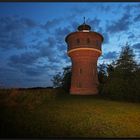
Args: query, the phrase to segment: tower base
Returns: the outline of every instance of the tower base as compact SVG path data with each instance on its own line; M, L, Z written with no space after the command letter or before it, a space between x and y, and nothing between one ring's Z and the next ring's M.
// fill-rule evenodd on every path
M72 88L74 89L70 89L70 94L75 95L97 95L98 93L98 89L96 88L91 89L85 88L74 88L76 89Z

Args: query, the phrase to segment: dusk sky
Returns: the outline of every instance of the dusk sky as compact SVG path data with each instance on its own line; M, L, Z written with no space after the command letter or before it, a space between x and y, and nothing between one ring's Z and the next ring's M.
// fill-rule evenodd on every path
M140 2L129 2L131 3L123 2L105 2L101 3L93 2L27 2L12 3L8 2L1 2L0 5L0 87L36 87L43 87L52 86L51 78L58 72L62 70L63 67L71 65L70 59L67 55L67 46L65 42L65 37L71 32L76 31L78 26L83 23L83 17L86 16L86 23L90 25L92 29L91 30L101 33L104 37L104 41L102 45L102 56L98 59L98 64L103 63L109 63L117 58L122 46L123 46L128 42L136 55L136 60L139 61L140 57Z

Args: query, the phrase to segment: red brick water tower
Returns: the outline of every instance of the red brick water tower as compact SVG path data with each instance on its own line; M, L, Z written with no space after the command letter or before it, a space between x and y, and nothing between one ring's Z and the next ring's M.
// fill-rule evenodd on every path
M77 28L78 30L78 31L70 33L71 34L67 35L65 40L68 46L68 54L70 58L71 56L72 66L72 71L71 84L70 93L72 94L83 95L87 95L98 94L98 83L97 66L97 62L98 58L101 54L102 53L101 49L101 45L103 41L103 36L97 32L91 31L91 27L84 22L84 23Z

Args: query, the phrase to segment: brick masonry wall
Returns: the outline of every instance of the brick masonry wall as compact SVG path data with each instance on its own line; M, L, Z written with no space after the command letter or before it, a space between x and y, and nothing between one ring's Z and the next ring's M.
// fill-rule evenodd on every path
M66 37L66 41L68 45L68 54L70 58L71 56L72 66L72 73L71 84L70 93L72 94L89 95L94 94L98 94L98 85L97 66L97 62L98 58L101 54L101 44L103 40L103 37L99 34L95 32L75 32L70 34Z
M75 52L76 51L71 54L72 63L72 74L71 87L70 92L73 94L97 94L98 90L97 88L98 84L97 69L97 59L99 54L93 51L83 50Z

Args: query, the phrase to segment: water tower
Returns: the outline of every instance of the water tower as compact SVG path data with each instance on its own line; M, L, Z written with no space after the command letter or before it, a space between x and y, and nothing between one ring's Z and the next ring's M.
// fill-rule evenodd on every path
M68 55L71 59L72 63L72 72L71 83L70 94L81 95L89 95L98 94L98 84L97 65L97 61L102 52L101 50L101 46L103 41L103 36L97 32L91 31L91 27L85 23L85 20L84 23L77 28L79 30L78 31L68 34L65 39L66 43L67 43L68 49L67 48Z

